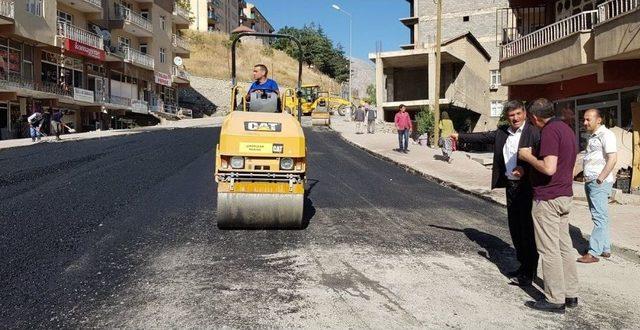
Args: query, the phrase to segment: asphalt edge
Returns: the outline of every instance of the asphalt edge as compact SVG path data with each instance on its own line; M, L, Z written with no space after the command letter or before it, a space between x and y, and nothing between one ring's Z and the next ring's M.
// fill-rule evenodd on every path
M466 189L453 182L444 180L429 174L417 170L408 165L401 163L358 144L348 139L340 132L332 129L343 141L357 148L366 152L374 157L391 163L405 170L405 171L435 182L443 186L460 192L492 203L506 208L506 202L504 204L490 196L485 195L469 189ZM615 244L612 244L612 250L625 259L636 263L640 263L640 252L633 249L619 246ZM583 237L588 241L591 235L581 232Z

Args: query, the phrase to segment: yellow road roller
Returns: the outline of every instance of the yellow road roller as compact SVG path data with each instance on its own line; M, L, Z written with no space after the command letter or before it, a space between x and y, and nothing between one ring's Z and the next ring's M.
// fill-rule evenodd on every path
M248 94L237 86L236 75L236 44L243 37L287 38L298 46L299 57L297 92L300 93L302 73L302 49L298 40L288 35L253 33L241 33L232 42L232 112L227 116L222 124L219 143L216 148L215 180L217 184L217 226L222 229L299 229L303 227L306 169L306 151L305 138L301 123L301 111L300 106L292 115L284 110L282 99L276 91L264 91Z

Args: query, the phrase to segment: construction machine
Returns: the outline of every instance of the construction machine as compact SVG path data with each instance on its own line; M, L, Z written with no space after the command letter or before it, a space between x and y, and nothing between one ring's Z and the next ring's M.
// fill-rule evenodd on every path
M301 90L302 92L302 96L298 97L293 89L289 89L285 90L284 99L285 108L288 112L291 109L295 109L299 103L302 103L302 111L304 115L312 114L319 105L326 108L331 115L337 112L342 116L346 114L348 109L352 108L353 104L349 101L325 91L321 91L319 85L303 85Z
M276 91L254 92L248 95L236 83L236 44L244 37L256 37L285 38L293 41L299 49L298 58L299 63L296 96L301 96L302 60L302 47L297 39L288 35L256 33L241 33L233 41L231 47L232 66L231 75L232 82L231 111L222 124L219 143L216 147L215 180L217 184L217 226L222 229L296 229L303 228L304 199L306 174L306 153L305 136L301 125L302 113L300 104L289 112L284 111L284 103Z

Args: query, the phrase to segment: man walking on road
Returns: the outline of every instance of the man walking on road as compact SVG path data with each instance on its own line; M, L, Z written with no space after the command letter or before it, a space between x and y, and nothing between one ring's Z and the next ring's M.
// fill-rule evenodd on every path
M583 162L583 166L585 182L585 190L594 226L589 242L589 251L576 261L583 263L592 263L600 261L597 256L610 257L611 249L608 208L608 201L614 181L613 170L617 160L617 147L615 134L602 124L602 115L598 109L590 109L585 112L583 124L586 130L590 134Z
M365 102L365 108L367 123L367 133L371 134L375 133L375 122L377 118L377 110L375 107L371 107L370 104Z
M395 124L398 134L399 148L396 150L400 152L408 153L408 142L410 133L412 130L412 123L409 115L406 111L406 107L403 103L399 106L399 110L396 114L394 120Z
M356 129L356 134L364 134L365 111L362 105L357 108L357 109L355 113Z
M504 113L510 126L502 126L493 131L480 133L451 133L451 138L462 143L475 143L487 145L493 145L493 168L491 189L506 187L508 225L512 240L520 266L516 271L509 274L512 283L522 286L530 286L535 277L538 263L538 254L536 250L532 213L533 192L530 180L531 168L529 164L518 159L518 149L529 147L537 148L540 138L539 130L526 120L527 114L523 104L519 101L510 101L505 104Z
M555 116L554 105L546 99L538 99L532 102L529 110L535 125L541 129L540 147L535 157L531 148L520 148L518 157L533 166L532 181L534 199L532 213L534 221L536 244L542 263L545 298L529 305L534 309L564 314L565 307L577 307L578 280L575 259L573 260L572 243L569 231L569 215L572 205L573 168L575 164L577 151L576 138L571 128Z

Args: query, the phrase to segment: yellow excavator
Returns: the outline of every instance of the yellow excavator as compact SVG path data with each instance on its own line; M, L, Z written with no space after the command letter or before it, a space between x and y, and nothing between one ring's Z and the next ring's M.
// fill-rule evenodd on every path
M304 201L306 174L307 169L305 136L301 125L302 113L300 104L289 112L284 111L283 101L275 91L266 91L247 95L236 83L236 45L241 38L251 36L255 37L286 38L293 41L299 49L298 81L296 95L301 97L302 61L302 47L297 39L288 35L256 33L241 33L233 40L231 48L232 60L232 78L231 112L225 119L222 125L219 142L216 148L215 180L217 184L217 226L221 229L304 229Z
M283 101L286 111L290 112L301 104L302 111L303 115L311 115L313 124L326 126L330 125L330 118L336 111L342 116L346 115L347 110L354 105L349 101L333 95L325 91L320 91L320 85L303 85L301 89L303 95L298 98L296 91L292 89L285 90Z

